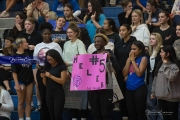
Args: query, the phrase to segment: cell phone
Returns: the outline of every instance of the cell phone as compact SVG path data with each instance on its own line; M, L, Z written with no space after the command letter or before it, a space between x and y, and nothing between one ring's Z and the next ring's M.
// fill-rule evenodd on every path
M40 66L40 73L45 73L44 66Z

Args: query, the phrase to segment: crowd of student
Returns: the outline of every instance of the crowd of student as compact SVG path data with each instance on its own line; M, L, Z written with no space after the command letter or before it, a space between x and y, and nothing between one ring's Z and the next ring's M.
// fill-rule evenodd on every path
M64 108L66 94L65 94L63 86L71 78L73 62L73 56L81 54L102 54L107 53L107 62L111 62L116 74L117 81L124 97L125 98L118 102L122 118L132 120L178 120L178 108L180 100L180 43L180 25L176 21L172 21L172 16L166 11L159 9L156 0L148 0L146 3L146 8L138 9L133 9L131 1L125 0L120 3L125 10L117 16L121 25L119 29L117 28L114 20L106 17L103 13L102 8L98 0L89 0L87 4L88 10L83 20L76 17L80 14L77 6L69 1L63 0L57 1L54 7L55 12L49 11L48 4L40 0L36 0L27 6L27 17L23 14L17 14L15 18L15 24L9 35L4 41L3 56L27 56L40 61L36 64L4 64L0 65L0 75L1 77L0 86L3 86L6 90L0 87L0 120L10 120L10 113L13 109L13 104L10 96L11 90L9 83L9 77L12 72L12 77L15 83L15 87L18 97L18 114L19 120L24 120L24 112L27 120L31 120L30 116L32 109L34 109L32 100L33 86L36 85L36 95L38 99L38 109L40 113L41 120L61 120ZM91 112L94 120L112 120L111 113L113 106L112 100L113 96L113 87L102 90L87 91L86 94L91 107ZM79 111L81 116L81 120L87 120L87 110L69 109L73 120L77 120ZM173 16L179 15L174 13ZM173 22L176 26L173 27ZM75 91L81 93L82 91Z

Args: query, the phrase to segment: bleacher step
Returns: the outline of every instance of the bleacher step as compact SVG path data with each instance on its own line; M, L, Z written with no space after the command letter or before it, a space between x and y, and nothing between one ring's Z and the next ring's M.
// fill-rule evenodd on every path
M7 18L0 18L0 28L12 28L13 27L15 22L14 23L15 19L14 17L9 17Z
M31 120L40 120L40 114L41 113L35 111L31 112ZM13 111L12 113L11 111L11 120L18 120L18 112L17 111Z

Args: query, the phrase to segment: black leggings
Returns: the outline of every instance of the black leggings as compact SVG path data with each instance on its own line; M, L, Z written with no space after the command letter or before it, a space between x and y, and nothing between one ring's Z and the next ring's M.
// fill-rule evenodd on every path
M0 120L10 120L10 119L6 117L0 116Z
M46 98L48 109L50 114L50 118L52 118L49 120L62 120L63 111L65 102L65 97L64 90L58 89L60 90L53 91L49 91L47 88Z
M40 70L38 70L36 75L37 77L38 87L41 99L41 105L40 116L40 120L50 120L50 117L47 105L46 100L46 86L43 84L42 79L40 75Z
M162 110L163 118L165 120L178 120L178 112L179 102L171 102L164 100L162 100L158 99L158 101L159 109Z
M147 120L145 112L146 108L147 92L148 94L147 86L145 85L143 85L138 88L139 89L134 90L130 90L126 89L126 102L129 115L129 120L136 120L138 116L138 120Z
M112 102L113 96L113 90L111 89L107 89L103 90L99 90L91 91L88 92L89 96L89 100L91 107L91 112L94 119L95 120L111 120L111 114L110 116L113 106Z

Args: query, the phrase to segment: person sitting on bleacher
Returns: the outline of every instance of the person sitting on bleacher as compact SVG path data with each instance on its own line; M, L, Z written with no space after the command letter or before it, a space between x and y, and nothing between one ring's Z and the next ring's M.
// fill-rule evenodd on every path
M0 88L0 120L10 120L11 112L12 111L14 110L14 105L12 101L12 99L8 91L4 90L4 89L1 85Z
M119 13L118 16L118 20L120 25L127 24L131 24L132 22L131 17L133 6L132 7L132 2L128 0L122 0L124 1L120 2L120 5L123 7L124 11L124 12Z
M146 7L147 11L144 15L144 19L146 24L149 25L149 29L151 33L155 28L156 28L160 26L160 24L158 20L159 18L159 13L162 11L159 7L158 9L158 5L156 1L154 0L148 0L147 3Z
M17 0L6 0L6 8L0 15L0 17L10 17L9 10L10 12L10 10L15 4Z
M15 20L15 24L11 31L10 36L14 38L15 39L19 36L20 32L24 29L24 24L26 17L23 13L20 13L16 15Z
M53 31L56 27L56 21L58 17L56 13L53 11L49 11L46 15L45 20L46 18L46 22L49 22L53 27Z
M56 12L57 15L60 16L64 16L63 10L66 3L67 4L68 3L72 5L73 7L73 12L74 10L73 16L76 17L80 15L81 13L79 5L77 1L75 0L56 0L56 1L53 6L52 9L55 13Z
M98 0L89 0L88 3L88 10L86 16L84 18L84 23L86 23L86 28L88 31L89 35L91 39L91 42L94 43L94 37L97 29L101 27L102 26L103 26L104 21L106 18L104 14L103 15L103 10L101 5L100 4Z
M27 17L32 17L37 21L41 19L43 19L44 20L43 23L45 20L45 17L49 10L49 4L45 2L44 2L41 0L34 0L34 2L33 2L27 6Z
M132 23L131 28L132 26L132 31L131 36L137 37L136 38L137 40L143 42L143 43L146 47L149 46L150 34L150 33L146 24L143 23L144 19L143 21L143 15L141 11L142 10L136 9L134 11L133 9L132 16Z
M66 22L73 22L71 21L77 22L77 20L73 15L73 6L72 5L67 3L68 4L65 4L63 9L64 13L64 16L66 20Z
M0 82L0 86L1 86L5 87L7 91L11 94L12 93L11 89L9 85L9 78L12 78L10 70L11 70L11 65L9 64L3 64L1 65L0 66L0 77L1 75ZM14 45L14 39L12 37L8 37L4 40L5 44L5 45L2 52L2 56L9 56L13 55L16 51L16 49Z

